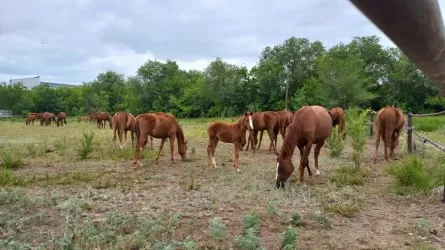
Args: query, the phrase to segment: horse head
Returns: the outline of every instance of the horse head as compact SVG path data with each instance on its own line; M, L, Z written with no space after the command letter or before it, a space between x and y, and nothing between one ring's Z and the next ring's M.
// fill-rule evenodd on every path
M245 126L249 131L254 129L253 124L253 113L255 113L251 111L249 112L245 111L247 112L244 112L244 118L245 118L244 120Z
M289 178L294 169L293 163L292 162L292 158L284 159L277 153L275 153L279 156L277 157L276 170L276 176L275 181L276 179L276 186L278 189L281 188L285 189L285 183Z
M188 149L187 142L189 141L185 140L183 144L181 143L178 147L178 152L180 155L183 161L187 160L186 159L186 153Z

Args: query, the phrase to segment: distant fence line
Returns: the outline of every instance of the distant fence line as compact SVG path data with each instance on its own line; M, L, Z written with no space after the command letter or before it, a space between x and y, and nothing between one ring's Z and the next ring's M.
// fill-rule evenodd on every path
M0 118L12 118L13 116L12 110L6 110L0 109Z
M429 143L443 152L445 152L445 146L442 145L422 135L414 129L413 125L412 124L412 117L421 117L436 116L445 115L445 111L441 111L441 112L432 113L428 114L414 114L408 111L407 116L406 114L407 120L406 128L407 134L408 152L410 155L413 151L413 139L412 137L413 133L420 138L421 138L424 143L428 142ZM376 113L375 111L371 110L370 115L370 119L369 123L370 129L370 136L372 137L374 133L374 116ZM444 185L443 198L442 202L444 202L445 204L445 177L444 180Z

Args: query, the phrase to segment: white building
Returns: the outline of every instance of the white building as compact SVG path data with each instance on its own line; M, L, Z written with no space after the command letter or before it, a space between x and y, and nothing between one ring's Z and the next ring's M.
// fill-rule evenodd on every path
M46 84L50 86L51 87L56 88L64 86L69 87L76 87L77 85L66 84L49 82L43 81L40 80L40 76L36 76L36 77L25 78L17 79L10 79L9 82L10 85L21 82L27 89L30 89L41 84Z

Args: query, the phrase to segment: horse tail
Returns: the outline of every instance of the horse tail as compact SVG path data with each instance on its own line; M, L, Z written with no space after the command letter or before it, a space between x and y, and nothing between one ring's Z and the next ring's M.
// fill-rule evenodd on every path
M140 133L139 123L139 119L135 119L134 130L134 131L136 138L136 147L138 147L139 146L140 148L139 143L138 145L139 141Z

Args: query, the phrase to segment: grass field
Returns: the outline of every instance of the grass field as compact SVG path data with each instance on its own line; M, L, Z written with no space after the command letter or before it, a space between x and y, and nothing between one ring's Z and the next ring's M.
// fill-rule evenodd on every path
M369 138L360 170L353 168L349 137L339 158L329 158L326 147L322 149L319 162L321 175L310 178L305 173L305 184L297 183L295 171L285 191L275 189L275 177L276 155L268 152L269 140L266 132L259 151L254 153L250 150L240 152L240 174L233 169L234 148L232 144L219 143L216 152L217 169L207 167L206 149L207 145L206 126L212 119L180 119L188 143L187 162L181 160L175 143L175 165L170 162L168 140L157 166L154 161L160 140L154 140L154 150L147 148L142 151L144 167L135 170L131 167L134 149L129 145L122 150L112 145L112 128L99 129L93 124L78 123L74 117L63 127L26 126L23 119L0 120L0 148L2 168L0 174L0 248L13 249L257 249L396 249L445 249L445 210L440 196L432 196L425 192L438 183L434 173L443 160L437 156L437 151L418 143L416 156L407 156L405 138L401 137L401 160L388 164L383 161L383 147L379 148L379 164L370 163L375 147L374 138ZM445 118L415 118L414 125L427 136L445 144ZM426 172L412 172L422 185L402 190L395 176L400 166L412 166L414 170L420 163ZM93 134L91 152L86 159L81 159L78 152L84 138L84 134ZM299 154L297 149L292 160L298 166ZM280 136L277 143L280 149L282 141ZM309 164L313 166L313 152ZM217 120L234 121L234 118Z

